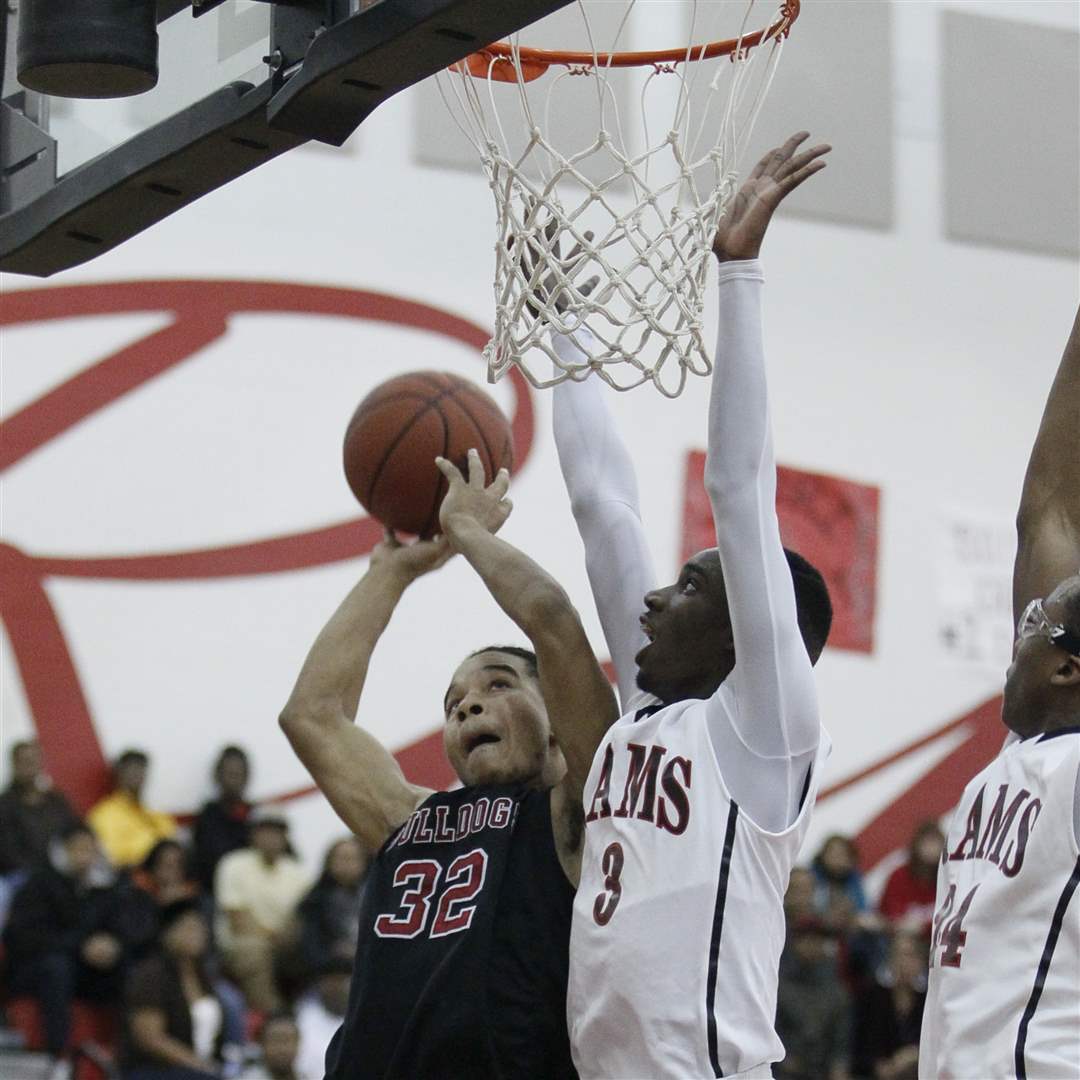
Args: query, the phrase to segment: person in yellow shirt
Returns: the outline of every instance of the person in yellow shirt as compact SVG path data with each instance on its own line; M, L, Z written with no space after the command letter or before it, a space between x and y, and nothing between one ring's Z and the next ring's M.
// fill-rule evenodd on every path
M141 863L150 850L159 840L173 836L178 828L172 815L147 809L141 802L141 793L149 767L149 758L142 750L128 749L121 754L114 765L115 790L90 809L87 819L112 863L121 868Z

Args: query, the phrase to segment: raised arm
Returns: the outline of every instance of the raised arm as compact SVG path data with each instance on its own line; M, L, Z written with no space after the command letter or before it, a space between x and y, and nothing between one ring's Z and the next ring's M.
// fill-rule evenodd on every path
M720 330L710 398L705 484L711 502L735 645L736 669L709 702L710 731L725 780L734 797L760 826L773 830L785 829L798 813L802 791L820 739L820 722L810 661L800 635L793 584L781 542L775 506L776 472L769 416L761 325L761 294L763 279L757 257L771 214L787 194L825 164L817 159L829 149L823 146L795 155L806 134L800 133L762 159L736 197L719 229L713 246L720 262Z
M351 829L368 851L375 852L431 791L408 782L393 756L372 735L354 723L373 650L404 591L414 579L444 563L451 553L445 540L419 542L406 546L390 536L374 549L368 571L341 604L317 638L306 659L289 700L279 718L281 726L296 753L343 822Z
M583 830L582 792L596 750L605 731L618 716L614 694L594 654L578 616L565 592L549 574L522 552L492 534L492 516L509 513L509 501L505 497L509 481L504 469L486 489L482 465L475 451L470 451L468 482L452 464L440 458L437 463L448 479L449 489L440 511L440 521L450 545L468 560L500 607L530 639L537 656L540 687L552 731L567 763L567 774L551 793L556 842L564 869L575 885L578 881Z
M584 545L588 577L606 641L615 670L622 710L629 711L637 695L635 657L646 642L639 623L645 594L655 587L655 574L640 515L637 481L632 461L615 428L599 379L591 378L581 382L567 380L554 387L553 424L558 458L577 526ZM553 344L562 359L569 363L580 362L583 354L572 336L554 335ZM584 326L574 336L590 334Z
M1032 598L1043 598L1065 579L1080 572L1080 315L1078 311L1047 401L1026 474L1017 518L1018 546L1013 585L1014 622Z

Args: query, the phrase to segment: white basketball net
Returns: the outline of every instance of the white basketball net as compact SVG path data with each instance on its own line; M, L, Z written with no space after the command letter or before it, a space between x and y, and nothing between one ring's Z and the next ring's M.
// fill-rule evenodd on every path
M771 81L782 46L781 36L708 62L697 62L688 47L685 63L650 65L642 75L639 115L631 123L621 115L610 79L616 69L596 63L597 54L616 50L637 0L628 0L614 43L596 43L585 4L578 3L592 65L553 69L536 82L525 82L518 38L511 39L512 61L489 56L486 80L458 69L439 76L441 90L454 118L478 151L497 204L495 333L484 352L491 382L516 363L534 386L543 389L567 378L582 379L594 371L616 389L627 390L649 381L668 398L680 394L690 373L706 376L712 368L702 331L703 296L712 240L718 220L737 186L737 165ZM581 364L564 364L553 348L548 331L570 332L583 322L592 333L576 339L587 347ZM722 8L731 17L732 4L709 0L691 0L691 41L712 41L708 25ZM561 126L580 125L582 114L592 115L595 141L575 151L555 147ZM758 8L756 26L749 21L756 3L738 0L742 21L739 40L770 18ZM496 65L513 64L518 80L506 83L491 78ZM649 139L649 121L668 124L659 141ZM584 283L600 277L592 290Z

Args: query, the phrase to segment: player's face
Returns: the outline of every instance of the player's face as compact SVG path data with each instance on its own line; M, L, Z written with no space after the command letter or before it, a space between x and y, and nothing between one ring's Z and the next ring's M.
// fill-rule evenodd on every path
M553 738L539 687L524 660L513 655L492 650L467 659L456 671L444 699L445 724L444 743L448 760L464 785L533 781L544 786L559 780L563 761Z
M714 549L698 553L688 560L674 583L646 594L642 626L649 641L637 656L639 687L667 701L709 696L734 663L733 640L722 571L718 554Z
M1055 693L1066 686L1076 692L1076 664L1065 650L1053 644L1042 634L1032 634L1016 641L1012 662L1007 671L1003 697L1002 718L1007 727L1023 737L1039 733L1055 703ZM1045 600L1043 605L1047 618L1053 623L1064 624L1067 620L1065 598L1080 590L1080 577L1073 577L1060 584Z

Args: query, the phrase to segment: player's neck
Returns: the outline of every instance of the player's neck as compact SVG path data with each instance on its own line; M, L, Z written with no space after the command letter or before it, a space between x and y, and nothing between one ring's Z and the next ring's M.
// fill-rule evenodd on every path
M680 685L669 688L667 692L659 695L665 704L672 704L679 701L710 698L733 670L733 662L730 666L726 666L720 671L711 673L700 678L688 680Z

